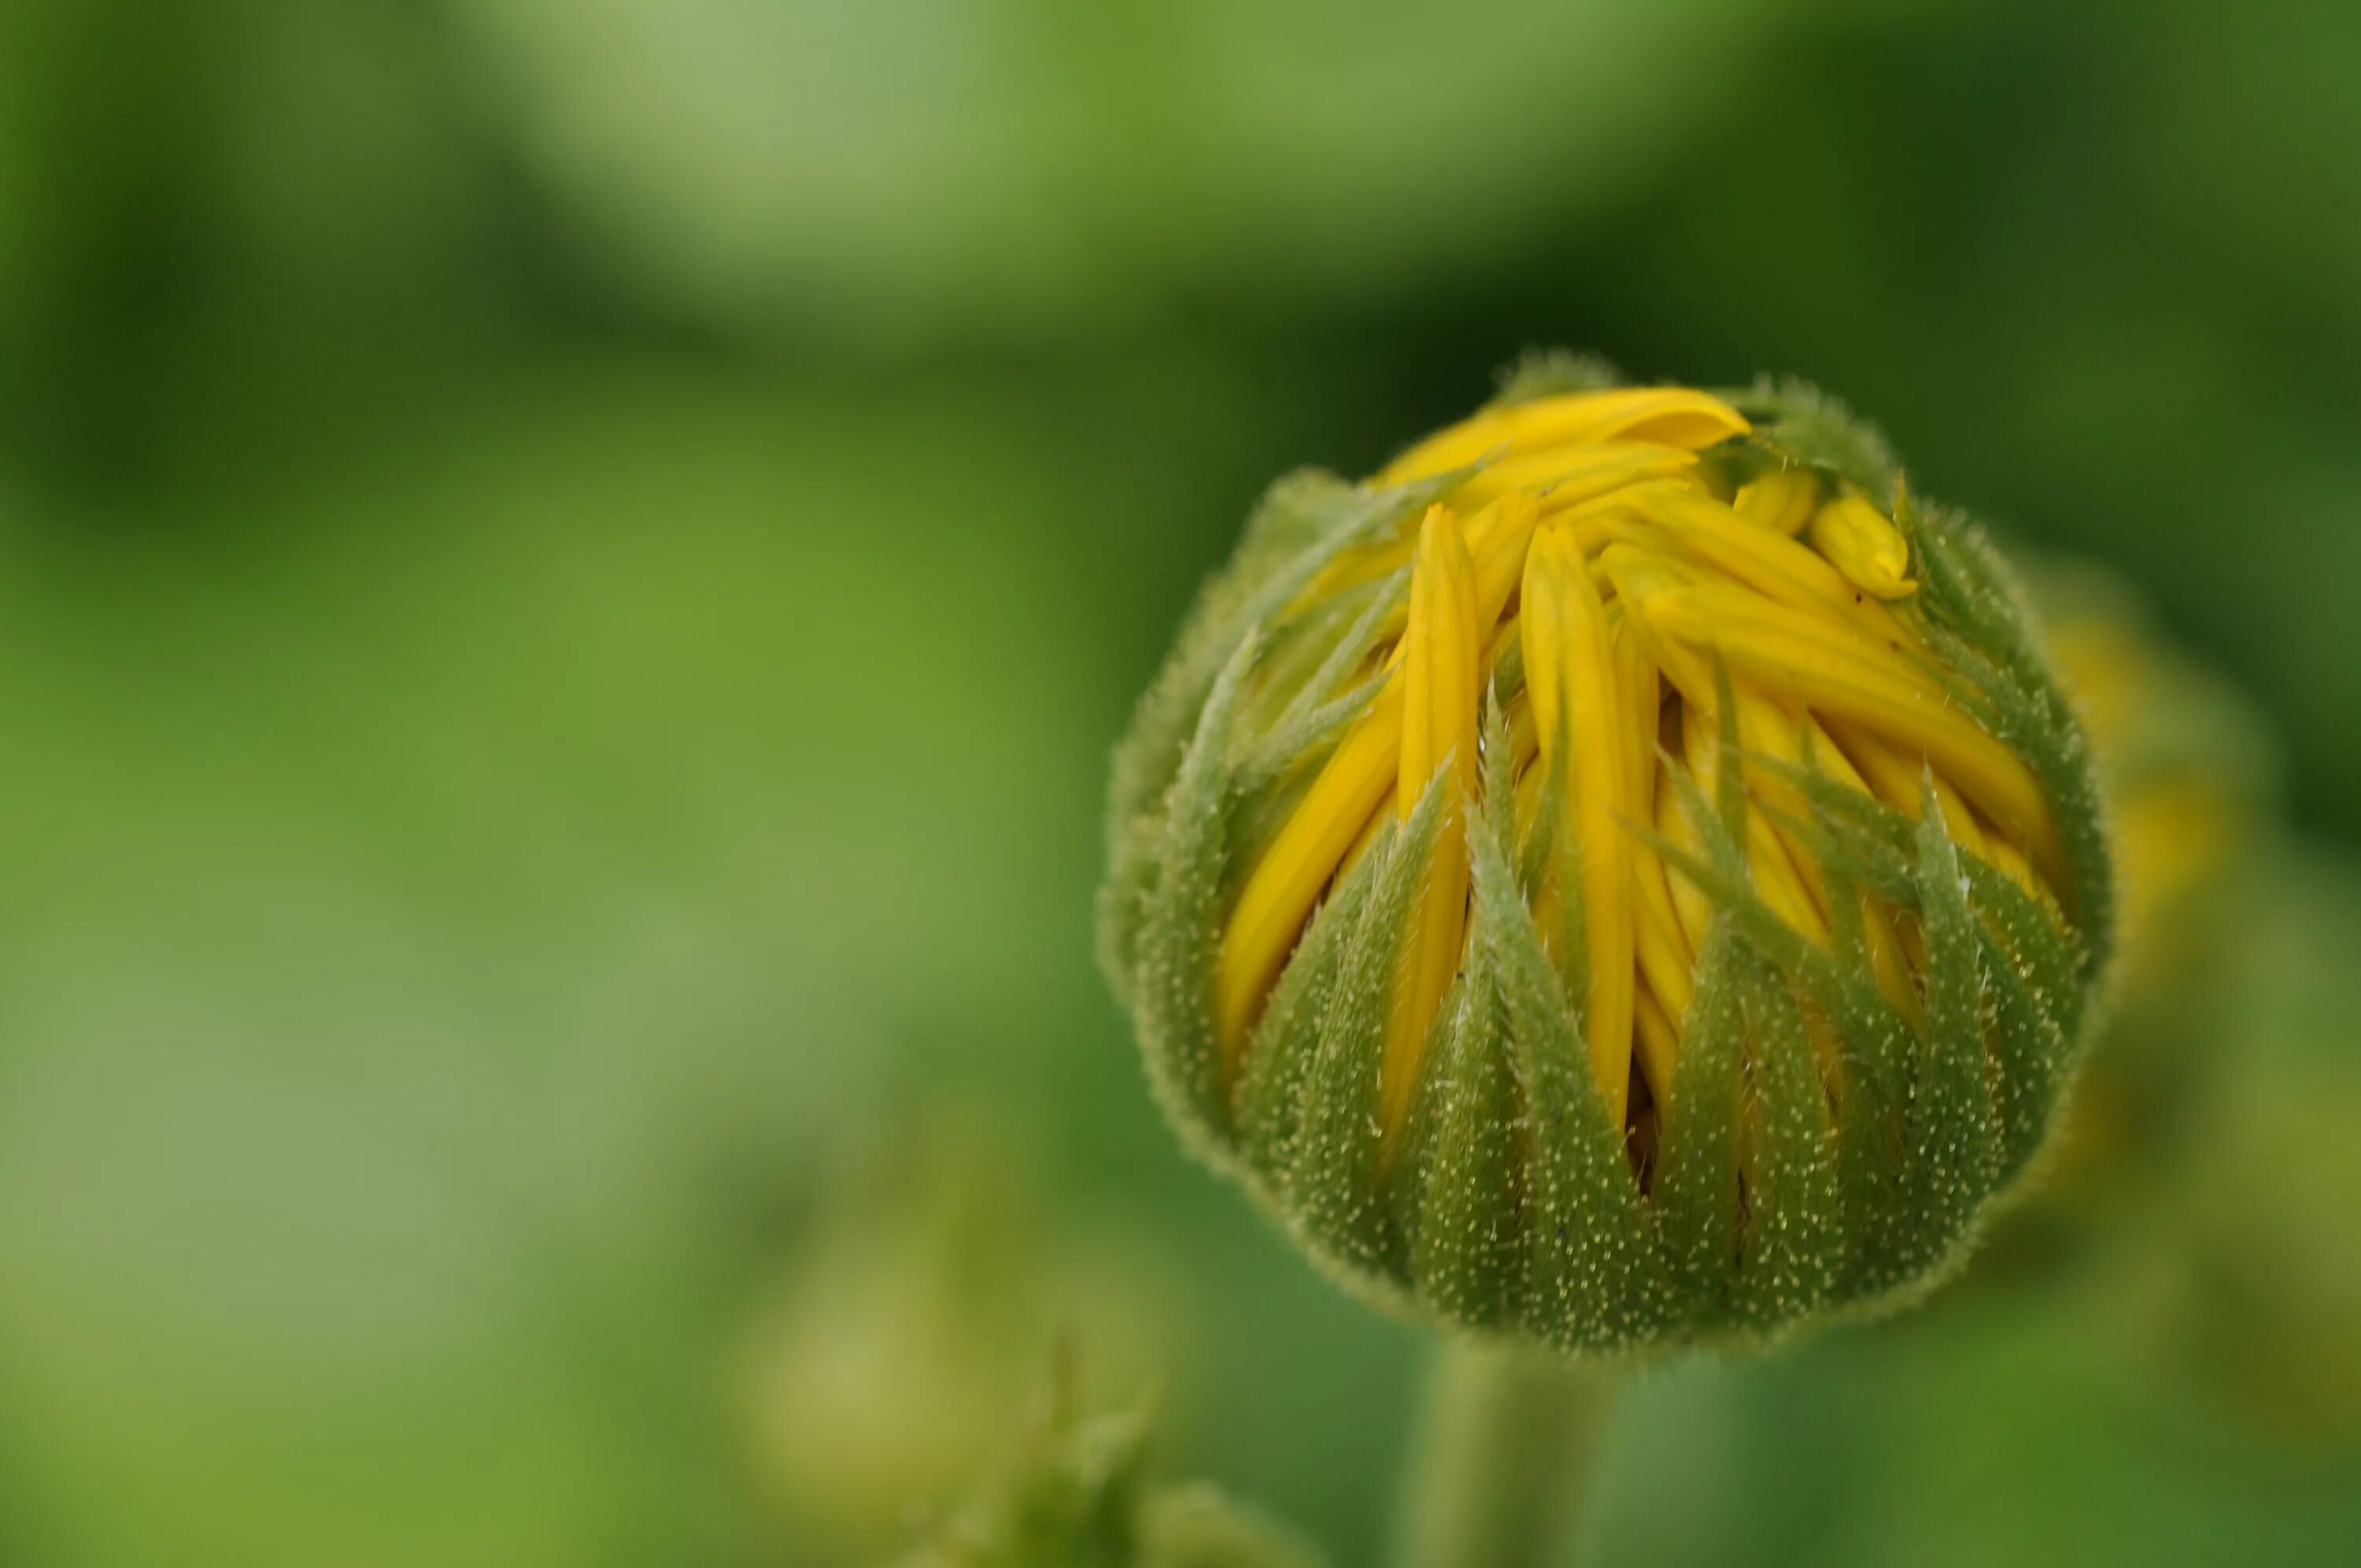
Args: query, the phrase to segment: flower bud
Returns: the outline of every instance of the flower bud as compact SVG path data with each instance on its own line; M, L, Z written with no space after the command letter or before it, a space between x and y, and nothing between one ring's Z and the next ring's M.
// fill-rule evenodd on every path
M2265 721L2228 679L2169 641L2150 609L2128 586L2088 562L2037 562L2030 576L2047 629L2046 641L2090 734L2117 850L2120 915L2114 1011L2141 1007L2151 994L2171 995L2194 965L2218 965L2224 916L2236 917L2228 885L2268 838L2279 793L2279 751Z
M2089 731L2116 846L2120 910L2112 1001L2094 1039L2038 1201L2026 1205L2013 1229L2114 1228L2120 1202L2154 1195L2187 1149L2197 1124L2222 1091L2220 1038L2236 1025L2236 950L2265 894L2255 873L2274 846L2276 749L2266 725L2230 683L2163 639L2145 604L2125 585L2086 563L2034 563L2030 575L2050 649Z
M1807 389L1598 388L1546 362L1472 418L1423 440L1361 486L1308 472L1278 482L1198 606L1115 761L1102 949L1163 1101L1194 1147L1254 1190L1319 1260L1371 1297L1449 1324L1595 1351L1762 1334L1922 1285L1946 1267L2045 1141L2070 1071L2111 925L2110 864L2081 730L2033 639L2013 580L1972 523L1913 500L1877 436Z
M1010 1415L1038 1379L1044 1348L1055 1330L1088 1349L1095 1386L1135 1387L1186 1351L1170 1304L1178 1293L1161 1257L1058 1217L1045 1206L1027 1155L1029 1130L990 1105L931 1099L873 1146L846 1146L827 1163L825 1192L776 1273L748 1293L730 1372L744 1473L758 1491L783 1560L826 1564L871 1561L907 1536L910 1513L956 1499L987 1459L1006 1448Z
M1148 1409L1091 1418L1079 1409L1071 1365L1062 1361L1028 1413L1026 1425L1006 1458L969 1499L897 1561L896 1568L1319 1568L1319 1555L1291 1530L1204 1484L1172 1486L1150 1478L1148 1463L1152 1423Z

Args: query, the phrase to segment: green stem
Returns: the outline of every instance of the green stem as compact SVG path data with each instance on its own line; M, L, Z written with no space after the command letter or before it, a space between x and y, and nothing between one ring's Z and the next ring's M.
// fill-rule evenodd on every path
M1565 1568L1576 1560L1607 1421L1622 1382L1620 1370L1585 1365L1532 1350L1445 1342L1438 1347L1423 1413L1413 1440L1396 1552L1396 1568Z

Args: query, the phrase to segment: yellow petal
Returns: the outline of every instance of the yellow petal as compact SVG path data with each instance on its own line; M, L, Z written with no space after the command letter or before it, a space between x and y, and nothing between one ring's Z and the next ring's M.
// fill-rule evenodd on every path
M1399 680L1403 689L1402 737L1396 784L1397 814L1411 816L1437 773L1448 769L1442 811L1426 872L1410 914L1394 991L1378 1094L1381 1158L1396 1150L1437 1013L1462 960L1469 875L1466 806L1477 784L1477 702L1481 676L1476 574L1458 521L1447 509L1435 506L1422 522Z
M1702 496L1670 486L1653 486L1624 492L1637 514L1663 530L1663 548L1686 555L1780 605L1849 625L1888 650L1914 659L1923 652L1917 638L1883 603L1866 599L1839 570L1801 543L1744 522L1730 510Z
M1695 961L1674 910L1666 871L1653 844L1635 835L1629 845L1637 912L1636 959L1641 972L1675 1035L1685 1020L1693 989L1691 972ZM1638 823L1653 822L1658 763L1659 673L1618 607L1610 607L1610 620L1616 623L1615 645L1624 684L1627 722L1631 728L1631 740L1625 749L1631 772L1624 797L1627 810ZM1643 1066L1660 1102L1670 1095L1670 1078L1659 1081L1643 1054Z
M2044 891L2038 884L2024 851L2015 844L2004 838L1987 833L1984 858L2026 892L2037 897L2045 896ZM2126 865L2130 863L2131 851L2126 848L2124 859Z
M1642 480L1668 478L1686 474L1697 463L1692 453L1655 444L1620 443L1554 449L1506 459L1477 473L1454 497L1460 505L1474 505L1516 490L1532 494L1545 513L1584 501Z
M1580 433L1579 439L1593 442L1617 440L1650 442L1697 451L1752 431L1750 422L1722 400L1695 389L1667 387L1633 389L1621 395L1625 401Z
M1857 766L1862 790L1915 820L1920 814L1923 781L1927 777L1924 754L1905 758L1870 729L1832 719L1828 732L1839 756ZM1947 828L1959 847L1989 861L1993 858L1980 825L1956 789L1941 775L1934 775L1934 786Z
M1747 812L1745 855L1754 892L1765 907L1793 929L1823 948L1832 948L1832 938L1821 904L1806 883L1807 858L1799 860L1766 815L1758 809ZM1685 724L1684 740L1687 762L1697 787L1708 802L1716 799L1720 756L1719 720L1712 711L1700 708L1691 710Z
M1701 448L1752 429L1741 414L1712 395L1685 388L1641 388L1554 396L1484 412L1422 441L1381 471L1378 482L1393 485L1445 472L1496 455L1511 455L1554 446L1629 439L1688 449Z
M1592 1069L1613 1120L1620 1125L1624 1113L1632 1050L1634 967L1633 892L1629 853L1631 812L1624 795L1633 773L1625 756L1636 735L1624 718L1620 674L1603 607L1591 583L1588 567L1564 532L1546 528L1535 540L1528 564L1521 619L1525 630L1526 675L1544 766L1565 779L1572 821L1561 830L1577 830L1589 984L1588 1047Z
M2055 853L2055 839L2043 795L2026 765L1958 709L1948 693L1828 624L1790 613L1754 597L1694 587L1656 593L1642 603L1643 618L1659 634L1697 648L1719 651L1736 675L1816 709L1844 717L1918 748L1969 797L2000 822Z
M1773 470L1738 489L1731 509L1741 521L1791 537L1800 533L1810 521L1819 504L1820 482L1812 469L1797 466Z
M1641 917L1637 930L1636 959L1649 987L1676 1027L1685 1021L1693 992L1694 953L1674 904L1673 880L1653 850L1635 865L1635 882ZM1669 1080L1661 1089L1669 1093Z
M1497 622L1521 579L1528 550L1540 518L1540 507L1531 496L1519 491L1500 498L1471 518L1466 529L1466 544L1473 562L1477 625L1488 630Z
M1476 512L1464 525L1465 544L1473 563L1477 624L1488 630L1496 625L1516 590L1532 534L1539 520L1539 507L1531 496L1518 492L1500 496ZM1399 636L1407 625L1408 603L1379 620L1378 636ZM1406 561L1411 546L1404 545Z
M1464 799L1476 786L1478 661L1482 629L1478 626L1475 568L1458 521L1446 508L1431 507L1422 522L1412 575L1407 628L1401 645L1400 675L1404 697L1401 749L1397 781L1398 810L1405 821L1412 813L1437 769L1449 759Z
M1908 577L1909 554L1906 541L1894 524L1867 501L1856 496L1843 496L1818 509L1810 526L1811 543L1853 587L1881 601L1906 598L1917 592L1917 584Z
M1598 571L1612 592L1624 632L1686 701L1699 705L1711 703L1713 685L1709 666L1688 646L1660 636L1645 608L1661 596L1703 584L1707 579L1689 564L1663 555L1653 549L1622 543L1607 544L1598 554ZM1578 524L1573 531L1578 535L1587 531Z

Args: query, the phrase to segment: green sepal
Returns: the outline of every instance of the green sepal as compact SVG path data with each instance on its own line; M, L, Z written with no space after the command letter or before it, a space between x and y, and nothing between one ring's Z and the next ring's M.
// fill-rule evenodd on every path
M1308 710L1289 723L1285 733L1275 733L1248 746L1231 766L1231 791L1237 798L1229 862L1224 883L1225 901L1234 904L1254 867L1289 821L1352 724L1363 717L1382 691L1390 673L1381 671L1335 699Z
M1840 401L1802 379L1764 378L1746 390L1725 393L1726 400L1754 424L1749 441L1791 463L1825 470L1854 485L1872 499L1891 495L1899 467L1883 433Z
M2018 699L2003 721L2012 732L1998 737L2017 751L2035 776L2055 818L2071 884L2067 893L2081 949L2081 978L2085 986L2099 975L2113 950L2116 913L2113 855L2088 740L2035 632L2038 623L2026 591L1980 527L1961 514L1933 508L1907 508L1898 521L1911 536L1926 578L1922 612L1933 622L1946 626L2000 666Z
M1843 1074L1837 1091L1836 1144L1837 1187L1845 1240L1839 1288L1845 1297L1883 1288L1897 1277L1893 1261L1905 1250L1904 1124L1912 1037L1907 1025L1879 993L1865 966L1845 967L1811 944L1761 903L1745 876L1725 863L1732 850L1722 836L1694 781L1676 771L1669 775L1686 810L1700 822L1711 860L1700 859L1661 839L1654 845L1668 867L1699 887L1745 938L1748 945L1795 983L1831 1023L1843 1047Z
M1994 1179L2004 1187L2019 1177L2046 1142L2055 1123L2076 1053L2075 1038L2041 1003L1992 930L1979 925L1976 935L1994 1023L1993 1056L1998 1070L1999 1148Z
M1280 1181L1292 1157L1307 1078L1318 1052L1323 1017L1347 944L1357 930L1384 858L1374 848L1337 881L1337 884L1313 914L1301 940L1279 974L1248 1043L1235 1094L1237 1138L1249 1167L1268 1183Z
M1752 1093L1748 1112L1743 1174L1746 1220L1735 1305L1739 1320L1758 1330L1770 1331L1811 1312L1831 1299L1843 1277L1847 1247L1835 1135L1828 1092L1802 1021L1793 980L1759 954L1746 953L1734 969L1751 1054Z
M1514 860L1521 894L1530 905L1544 880L1558 866L1558 841L1569 836L1565 828L1566 806L1562 775L1553 769L1544 778L1524 843L1519 848ZM1577 922L1572 933L1577 940L1583 936ZM1513 827L1513 801L1510 815Z
M2092 992L2084 978L2085 950L2059 924L2048 906L2001 872L1972 856L1963 861L1971 901L1987 927L2002 940L2046 1016L2051 1017L2070 1043L2080 1044Z
M1464 467L1396 486L1364 486L1320 469L1301 469L1276 480L1250 518L1232 568L1257 584L1236 624L1268 620L1296 598L1318 574L1347 550L1401 531L1433 503L1465 483L1476 470Z
M1287 1173L1286 1191L1298 1223L1316 1245L1346 1267L1400 1281L1406 1272L1400 1232L1389 1204L1378 1113L1380 1076L1407 924L1432 856L1450 777L1447 765L1438 769L1409 819L1387 830L1367 853L1379 863L1326 995Z
M1309 777L1323 762L1348 727L1366 714L1389 681L1392 672L1379 671L1328 700L1290 711L1242 751L1235 765L1235 787L1243 795L1252 795L1293 773Z
M1735 692L1726 661L1717 652L1712 660L1717 702L1716 757L1714 773L1716 815L1741 864L1747 859L1749 795L1744 778L1744 751L1738 725Z
M1626 378L1609 360L1592 353L1577 353L1562 348L1527 348L1514 364L1501 373L1498 390L1485 406L1488 411L1507 408L1549 397L1610 390L1626 385Z
M1509 1054L1506 1027L1488 967L1477 960L1453 993L1413 1116L1418 1140L1407 1157L1403 1189L1411 1277L1420 1299L1445 1321L1469 1329L1508 1327L1522 1288L1521 1142L1513 1133L1521 1114L1518 1085Z
M1212 996L1231 806L1225 762L1238 696L1256 655L1257 640L1250 636L1242 640L1213 685L1167 795L1156 859L1160 870L1148 899L1137 938L1138 966L1136 1009L1150 1080L1174 1119L1209 1141L1225 1141L1229 1117L1219 1078Z
M1503 1004L1524 1102L1526 1282L1521 1318L1527 1330L1564 1350L1593 1350L1632 1343L1662 1326L1669 1315L1670 1295L1653 1222L1643 1204L1618 1129L1611 1124L1594 1084L1572 1007L1522 903L1497 828L1488 826L1472 834L1475 929Z
M1921 1267L1933 1265L1950 1250L1999 1182L2000 1132L1993 1102L1984 1042L1985 1012L1976 923L1969 906L1967 880L1930 781L1925 788L1917 833L1921 891L1921 934L1927 955L1926 992L1928 1025L1914 1080L1909 1119L1911 1204Z
M1930 621L1944 627L2026 689L2038 690L2055 680L2035 635L2026 594L1990 546L1981 529L1964 514L1944 507L1922 505L1905 493L1896 509L1894 521L1910 543L1925 586L1916 605Z
M1813 835L1816 850L1878 897L1913 913L1922 906L1916 824L1882 802L1775 759L1763 759L1761 764L1778 773L1808 796L1816 819L1796 828ZM1981 922L2002 938L2011 972L2020 971L2041 1012L2069 1041L2077 1037L2087 1000L2080 947L2046 905L2013 880L1977 856L1959 857L1968 885L1968 900Z
M1842 1047L1842 1074L1838 1088L1838 1179L1848 1241L1842 1288L1848 1297L1882 1291L1905 1279L1910 1244L1906 1185L1906 1118L1916 1036L1865 973L1836 974L1831 967L1806 976L1807 992L1830 1020Z
M1697 963L1695 991L1682 1031L1671 1090L1663 1112L1659 1160L1653 1194L1674 1293L1691 1320L1705 1325L1726 1321L1739 1258L1739 1112L1744 1028L1736 972L1743 958L1733 921L1719 916L1709 927Z
M1752 890L1741 839L1732 837L1719 808L1709 802L1682 762L1659 750L1660 766L1686 818L1697 830L1705 857L1702 861L1648 828L1637 828L1638 835L1670 863L1677 863L1701 889L1713 895L1716 888L1739 891L1751 899ZM1743 802L1739 812L1742 835Z
M1848 882L1890 903L1913 909L1917 890L1915 862L1915 828L1908 817L1864 794L1779 758L1760 758L1757 764L1805 795L1812 814L1806 821L1773 807L1764 808L1782 827L1799 835L1815 854L1838 868Z
M1306 710L1333 697L1378 641L1389 614L1405 606L1410 575L1407 565L1371 581L1343 589L1268 623L1270 646L1243 727L1247 733L1267 737L1300 721Z
M1488 700L1505 706L1524 688L1524 658L1521 638L1510 640L1501 651L1491 670L1487 691Z
M1516 844L1514 792L1508 780L1509 742L1504 723L1486 738L1499 785L1488 784L1487 801L1501 803L1488 814L1505 861L1515 868L1519 897L1530 909L1544 883L1554 879L1556 886L1555 970L1565 994L1576 1003L1575 1032L1582 1033L1588 995L1587 920L1580 872L1580 841L1569 808L1565 759L1572 755L1565 712L1560 712L1557 733L1542 751L1556 763L1542 769L1540 794L1524 844Z
M1495 803L1512 801L1511 754L1504 704L1497 685L1486 691L1479 739L1482 799ZM1490 830L1499 837L1500 848L1513 855L1513 810L1504 813L1496 807L1479 823L1471 823L1470 831Z

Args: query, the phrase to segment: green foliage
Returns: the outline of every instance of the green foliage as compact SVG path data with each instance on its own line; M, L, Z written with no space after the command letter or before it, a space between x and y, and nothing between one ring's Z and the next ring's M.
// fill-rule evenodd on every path
M1615 1536L1603 1562L2035 1562L2073 1541L2144 1563L2344 1562L2361 1530L2354 1464L2279 1439L2278 1410L2351 1383L2354 1314L2326 1285L2356 1259L2338 1096L2256 1068L2279 1042L2349 1057L2353 931L2315 894L2361 820L2351 396L2361 272L2361 28L2317 0L2039 6L1782 4L1104 5L481 0L425 6L87 0L13 7L0 23L0 743L9 772L0 995L0 1560L66 1568L218 1561L270 1568L733 1563L842 1568L796 1501L750 1496L741 1437L712 1388L767 1285L840 1268L804 1220L834 1156L978 1090L1014 1102L1062 1224L1108 1223L1170 1270L1174 1445L1368 1563L1414 1335L1335 1299L1169 1147L1087 950L1104 754L1252 487L1300 454L1365 459L1541 326L1577 324L1637 368L1799 367L1875 409L1927 483L2030 543L2111 559L2193 650L2235 669L2268 721L2219 725L2184 694L2143 758L2284 759L2308 840L2248 850L2155 975L2118 972L2092 1059L2161 1067L2196 1135L2235 1105L2249 1133L2208 1179L2210 1244L2155 1262L2204 1330L2157 1343L2125 1289L2057 1333L2057 1291L2005 1332L1935 1332L1905 1366L1847 1336L1744 1381L1651 1378L1628 1439L1653 1534ZM2049 917L1970 868L2008 1183L2047 1139L2088 993ZM1249 845L1301 781L1242 764L1233 839ZM2188 1354L2266 1389L2230 1410L2191 1398ZM2180 1140L2156 1149L2153 1220L2187 1217ZM1047 1267L1011 1330L1046 1333L1071 1285ZM1857 883L1911 885L1908 837ZM2086 1069L2077 1106L2122 1108Z
M1148 1408L1093 1418L1081 1412L1069 1375L1062 1370L1040 1397L1002 1468L920 1544L896 1561L895 1568L1319 1568L1316 1555L1284 1529L1231 1502L1211 1486L1159 1486L1148 1475L1153 1418Z

